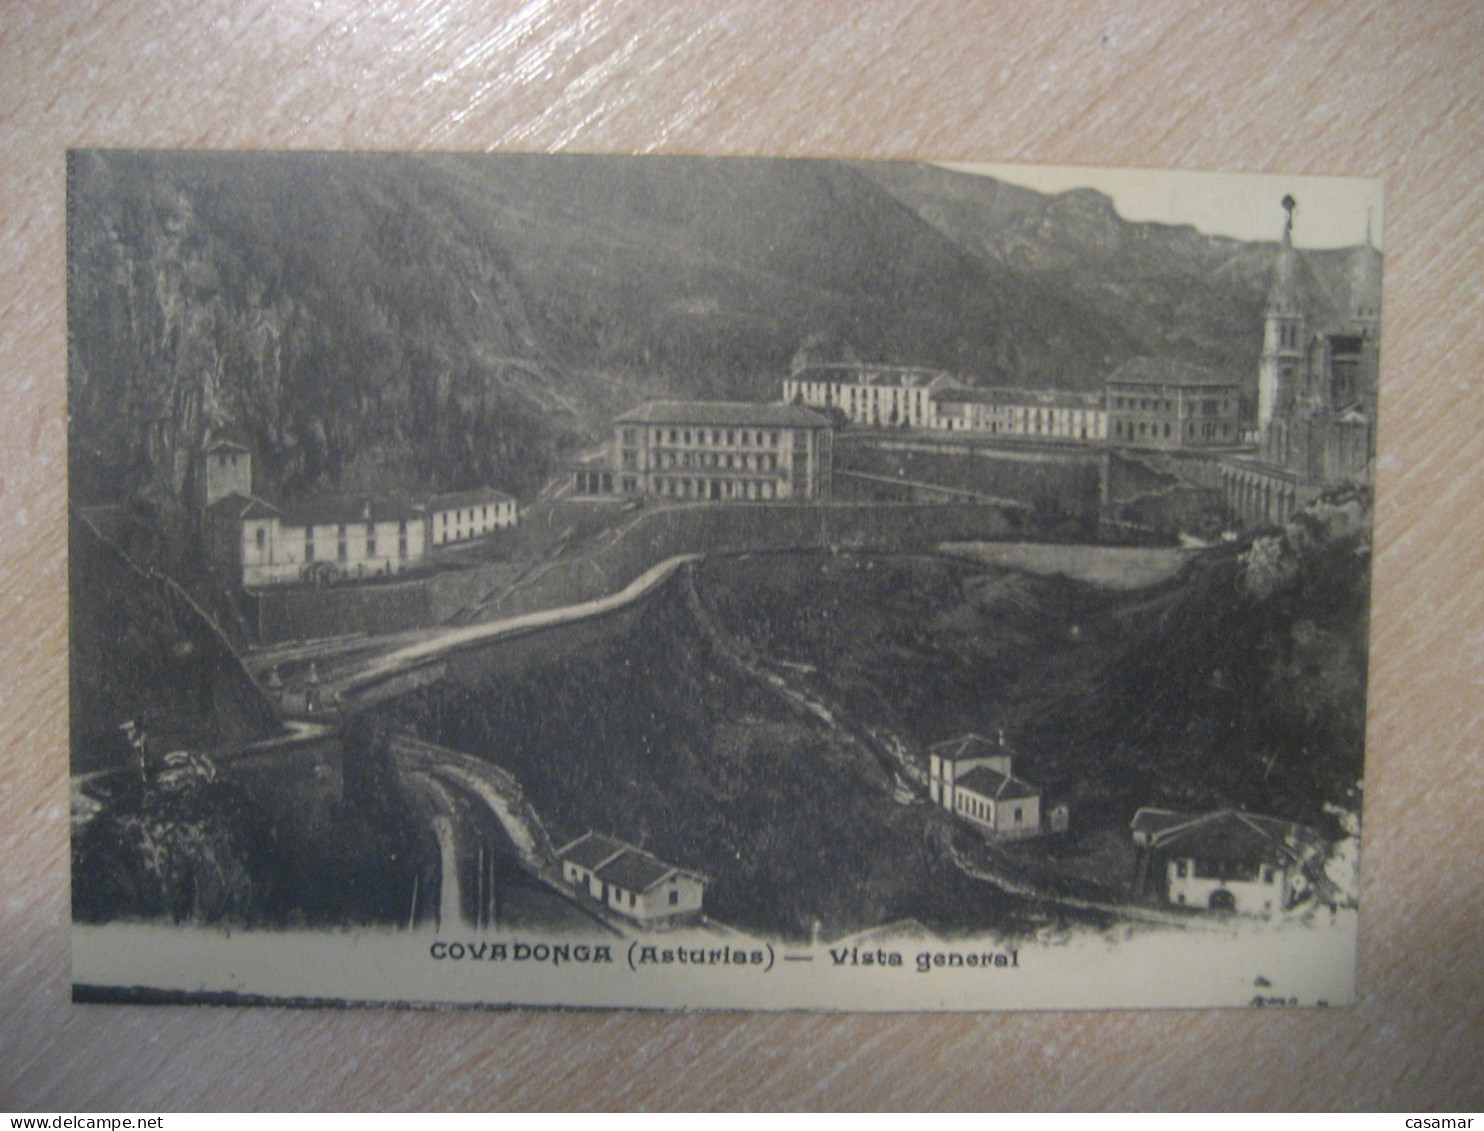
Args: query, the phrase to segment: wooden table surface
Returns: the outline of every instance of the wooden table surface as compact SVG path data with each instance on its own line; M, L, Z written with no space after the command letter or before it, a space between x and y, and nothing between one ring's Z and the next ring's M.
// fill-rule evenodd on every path
M1477 742L1484 673L1481 512L1484 338L1484 6L1474 3L819 2L451 3L446 0L213 0L186 3L10 3L0 13L0 610L0 1109L441 1108L1484 1108L1484 770ZM85 1007L69 1004L66 750L64 152L68 146L520 150L854 156L1350 174L1384 178L1388 189L1382 405L1359 1005L1347 1010L1060 1013L952 1016L675 1015Z

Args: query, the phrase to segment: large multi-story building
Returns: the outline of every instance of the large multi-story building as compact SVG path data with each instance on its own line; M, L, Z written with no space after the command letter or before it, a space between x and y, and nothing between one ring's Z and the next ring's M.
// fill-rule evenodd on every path
M1263 347L1258 374L1258 451L1223 461L1222 474L1227 505L1246 522L1279 523L1328 489L1349 485L1367 485L1372 481L1378 384L1382 254L1367 240L1341 258L1316 265L1292 247L1293 198L1283 199L1287 215L1265 310Z
M836 413L846 423L871 427L893 427L1098 442L1107 437L1107 415L1102 394L1052 390L962 387L945 371L924 367L876 365L854 362L800 364L783 382L783 402Z
M1107 379L1106 388L1108 439L1116 445L1174 450L1206 449L1232 447L1242 442L1240 385L1237 381L1205 369L1165 358L1137 358L1123 364Z
M1107 437L1107 415L1102 394L1052 390L942 387L932 393L933 410L931 424L934 429L952 432L972 432L996 435L1096 442Z
M578 495L609 495L707 501L821 500L830 494L833 431L829 419L798 405L701 402L656 402L623 414L616 421L610 466L577 468L575 485Z
M873 365L851 362L837 363L815 363L796 367L783 382L783 398L785 402L827 411L836 410L851 424L881 427L933 428L932 392L952 384L951 378L941 370L919 367Z

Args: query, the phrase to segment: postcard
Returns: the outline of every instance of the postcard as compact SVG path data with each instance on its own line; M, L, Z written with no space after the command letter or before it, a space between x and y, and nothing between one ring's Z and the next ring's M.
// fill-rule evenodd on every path
M864 1010L1336 1006L1354 1001L1382 267L1382 186L1356 179L797 159L81 150L68 155L72 978L78 1001Z

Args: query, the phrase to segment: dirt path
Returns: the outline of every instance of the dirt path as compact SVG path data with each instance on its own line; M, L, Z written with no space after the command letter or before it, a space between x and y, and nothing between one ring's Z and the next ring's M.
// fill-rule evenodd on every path
M706 609L696 588L694 567L686 567L683 583L686 605L695 623L718 656L740 676L761 686L794 710L817 718L865 761L872 776L897 793L910 788L905 780L918 781L922 773L899 754L901 743L885 743L865 729L841 718L828 706L788 677L774 670L750 648L727 635Z
M684 573L684 592L687 606L700 630L718 655L741 676L761 685L792 708L822 721L840 740L868 760L874 776L886 771L900 796L903 790L919 801L926 801L926 779L922 770L908 761L901 740L885 742L862 726L847 721L785 675L771 669L747 647L731 639L707 611L695 586L694 567ZM947 846L956 867L966 875L995 885L1009 894L1079 910L1110 914L1121 918L1194 928L1220 926L1189 917L1126 903L1074 896L1033 878L1034 866L1001 858L993 842L984 841L982 860L972 861L948 839Z

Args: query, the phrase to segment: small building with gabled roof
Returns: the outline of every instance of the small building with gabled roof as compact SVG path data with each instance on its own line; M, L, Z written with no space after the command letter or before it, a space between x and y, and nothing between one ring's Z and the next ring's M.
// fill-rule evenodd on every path
M1004 837L1022 837L1040 835L1041 831L1041 790L1013 773L1013 753L1000 735L997 743L971 733L929 746L929 792L932 800L983 831Z
M651 854L619 840L590 831L557 851L564 880L583 894L631 920L645 925L698 917L702 912L706 879L701 873L670 865Z
M1179 906L1264 916L1288 909L1310 892L1313 878L1320 874L1326 848L1324 840L1312 829L1282 819L1228 809L1204 814L1154 808L1140 808L1131 822L1132 841L1142 850L1139 889L1151 872L1162 879L1166 902Z
M282 514L278 507L254 496L233 492L214 500L205 510L202 519L202 534L209 558L230 576L247 586L278 580L273 568L273 556L279 540Z

